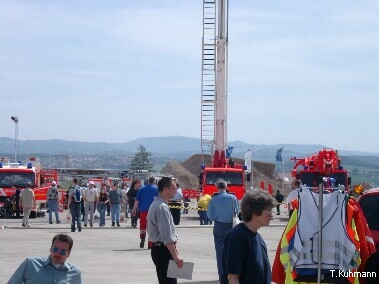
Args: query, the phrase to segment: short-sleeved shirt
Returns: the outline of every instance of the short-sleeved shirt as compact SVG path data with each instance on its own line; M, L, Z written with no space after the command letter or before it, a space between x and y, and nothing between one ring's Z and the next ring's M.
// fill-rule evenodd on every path
M238 201L235 196L226 192L221 192L213 197L210 201L208 205L207 215L210 220L223 223L233 223L233 217L238 214L239 208Z
M114 204L120 204L122 196L121 191L119 190L110 190L109 195L109 200L110 204L116 205Z
M24 261L13 274L8 283L11 284L25 283L32 284L36 283L40 284L63 283L80 284L82 283L81 276L81 270L76 266L66 262L60 267L56 268L52 265L50 257L28 257Z
M292 210L292 205L291 203L292 201L297 199L298 197L298 189L293 189L295 190L290 191L289 195L287 196L286 203L289 203L290 204L290 208L287 209Z
M177 191L174 196L172 200L169 201L172 201L177 202L181 202L183 200L183 196L182 191L180 188L177 188Z
M34 196L34 191L30 188L26 188L21 191L20 196L22 199L22 207L25 208L32 208L33 204Z
M139 203L138 206L140 211L144 212L148 211L150 206L153 202L154 201L154 197L158 196L158 189L156 185L152 184L147 184L138 190L137 194L136 199Z
M177 237L175 232L175 228L172 216L169 208L167 204L159 197L155 197L153 202L150 207L148 211L147 220L147 225L148 237L149 241L154 242L162 242L166 245L171 242L177 242Z
M48 189L47 194L47 199L50 200L57 200L58 198L58 191L56 187L54 186L52 186Z
M98 197L98 192L96 188L91 188L93 189L87 188L86 187L83 191L83 199L84 197L87 202L92 202L96 201L96 200Z
M271 272L269 260L267 252L267 248L260 234L259 233L255 233L250 230L242 223L240 223L233 228L226 236L224 243L222 263L224 274L221 283L223 284L228 283L227 274L239 274L239 283L244 284L271 284Z

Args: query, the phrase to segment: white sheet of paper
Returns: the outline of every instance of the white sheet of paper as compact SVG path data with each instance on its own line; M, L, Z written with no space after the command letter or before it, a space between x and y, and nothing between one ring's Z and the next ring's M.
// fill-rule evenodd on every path
M192 280L192 275L193 271L194 263L190 262L184 262L182 267L180 268L179 268L174 260L170 260L169 263L167 274L167 277L173 278L177 278L184 279Z

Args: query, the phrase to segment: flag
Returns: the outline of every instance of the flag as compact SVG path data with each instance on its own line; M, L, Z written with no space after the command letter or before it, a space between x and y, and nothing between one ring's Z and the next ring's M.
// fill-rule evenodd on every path
M245 154L245 165L247 168L246 172L251 172L251 150L249 149Z
M227 146L226 153L226 157L229 158L230 158L234 147L232 146Z
M279 149L278 149L276 153L276 161L277 161L281 162L282 160L282 155L283 147Z

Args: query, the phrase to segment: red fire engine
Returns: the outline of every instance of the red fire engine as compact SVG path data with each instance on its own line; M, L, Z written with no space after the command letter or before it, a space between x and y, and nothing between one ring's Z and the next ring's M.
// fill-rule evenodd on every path
M311 187L317 187L323 177L333 178L335 182L335 186L341 185L345 186L345 188L348 192L348 187L351 183L351 177L349 177L347 170L345 170L341 164L341 160L339 156L337 150L325 148L316 153L304 158L299 159L295 157L290 159L296 162L292 171L292 176L297 179L301 180L302 184ZM302 166L303 168L299 170L298 167Z
M226 143L227 139L227 76L228 15L228 0L218 0L216 6L216 0L212 1L204 1L203 14L203 42L202 71L201 133L201 137L202 153L206 149L211 151L212 161L210 166L202 165L201 167L202 171L200 177L200 189L205 194L214 195L217 191L215 184L217 180L222 179L227 182L230 193L235 194L238 199L241 199L245 192L244 175L245 168L234 163L229 154Z
M58 175L57 171L53 170L43 170L35 158L29 158L25 166L18 163L9 163L5 165L0 161L0 196L6 196L11 197L15 194L17 186L21 191L25 188L28 181L32 183L32 188L35 194L37 206L31 210L31 217L35 217L46 212L46 194L48 189L51 185L52 180L57 181Z

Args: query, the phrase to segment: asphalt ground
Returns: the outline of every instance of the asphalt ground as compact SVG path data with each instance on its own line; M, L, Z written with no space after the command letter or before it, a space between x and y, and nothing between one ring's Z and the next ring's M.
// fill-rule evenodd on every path
M6 283L22 261L29 256L48 256L53 236L58 233L67 233L73 237L74 243L72 251L68 261L81 268L83 283L157 283L155 268L146 245L144 249L139 249L139 229L130 227L130 217L117 228L111 228L110 216L106 216L106 227L98 228L99 219L95 219L94 227L83 227L82 232L71 233L69 221L65 221L65 211L61 215L62 224L48 224L48 215L30 220L31 228L22 228L22 219L0 219L0 283ZM193 280L178 279L178 283L203 283L207 284L218 283L216 260L212 231L212 225L200 226L199 218L196 210L189 210L189 214L182 214L180 225L176 226L176 231L179 239L177 246L180 254L184 261L194 262ZM269 227L260 228L259 232L263 237L267 245L270 262L272 266L278 243L288 219L287 211L284 207L280 216L275 215Z

